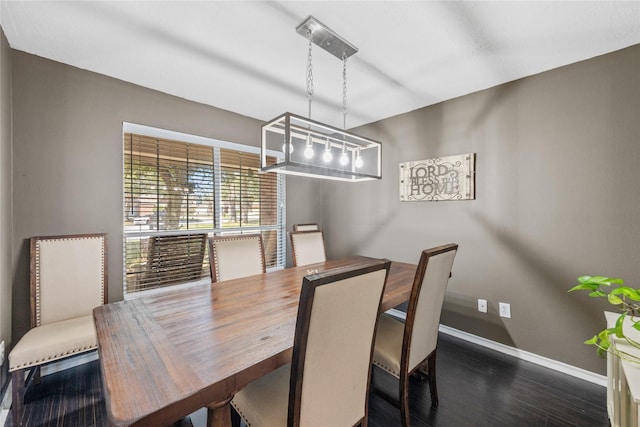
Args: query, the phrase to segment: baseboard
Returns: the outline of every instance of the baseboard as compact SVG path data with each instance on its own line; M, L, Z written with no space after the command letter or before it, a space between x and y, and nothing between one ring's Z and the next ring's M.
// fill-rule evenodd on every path
M441 332L487 348L554 370L567 374L604 387L608 386L606 376L600 375L584 369L577 367L526 351L522 350L494 341L443 325L439 325L439 331ZM390 309L386 313L403 320L406 318L406 313L395 309Z

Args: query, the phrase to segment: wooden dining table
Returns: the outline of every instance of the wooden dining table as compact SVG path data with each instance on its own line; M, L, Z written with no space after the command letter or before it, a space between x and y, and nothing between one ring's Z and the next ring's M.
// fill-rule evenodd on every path
M373 258L354 256L347 258L280 270L237 279L166 291L134 299L107 304L93 309L105 399L110 423L114 426L161 426L170 425L202 407L208 407L208 426L230 426L230 400L243 386L289 362L291 358L300 291L303 277L315 270L322 271L336 268L361 265ZM382 312L408 300L417 265L392 262L381 307Z

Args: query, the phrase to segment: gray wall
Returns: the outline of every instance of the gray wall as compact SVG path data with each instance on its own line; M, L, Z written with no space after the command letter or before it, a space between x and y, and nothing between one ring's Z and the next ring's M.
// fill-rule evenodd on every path
M322 190L323 180L297 176L287 176L286 181L287 205L287 227L290 232L294 224L317 223L322 229L322 208L323 204L322 195ZM291 249L289 237L287 235L287 265L291 267L292 263Z
M109 240L109 300L114 301L122 299L122 122L126 121L244 144L258 146L260 142L260 121L233 113L192 102L14 50L13 54L14 202L14 234L13 325L14 337L20 338L29 327L29 296L28 240L31 236L79 233L107 232ZM319 194L318 184L306 181L293 182L289 187L295 201L303 206L314 206L318 201L308 202ZM292 207L287 209L293 219L307 220L310 213L306 208L299 211ZM11 295L3 293L2 299Z
M12 152L11 97L11 51L3 30L0 27L0 340L4 340L7 346L11 341L11 311L12 293L11 289L12 277L12 172L11 166L12 162L11 156ZM3 390L7 380L7 363L3 363L3 367L0 377L0 389Z
M331 258L354 253L415 262L421 249L453 240L461 245L443 312L444 324L603 374L605 365L581 342L603 325L601 304L582 295L565 293L579 274L603 274L623 277L636 286L640 275L635 269L640 231L638 222L640 163L639 87L640 47L634 47L371 124L357 131L383 142L383 181L355 184L335 183L295 177L287 179L287 223L319 222L325 231ZM18 338L28 329L28 238L35 235L99 232L109 232L109 290L111 302L122 298L122 134L122 120L251 145L259 144L260 121L146 89L14 50L11 57L13 100L2 92L2 154L12 146L4 122L7 108L13 109L13 292L1 287L0 302L13 297L13 338ZM468 152L477 152L477 198L474 202L400 203L398 199L398 162ZM496 317L498 301L511 302L513 319ZM488 298L491 314L481 315L475 311L476 298ZM7 197L4 178L0 193L4 208ZM2 60L2 82L9 78ZM8 48L3 40L3 58Z
M383 180L353 185L325 182L323 190L323 219L330 257L355 253L416 263L421 249L453 241L460 244L442 315L443 324L598 373L605 373L605 365L583 341L604 327L602 309L606 306L582 294L566 294L579 274L600 274L624 278L635 287L639 286L640 204L640 45L377 122L355 131L383 142ZM471 152L477 153L476 201L399 203L399 162ZM512 319L503 319L496 315L499 301L511 303ZM476 308L477 298L488 298L490 314L479 314Z

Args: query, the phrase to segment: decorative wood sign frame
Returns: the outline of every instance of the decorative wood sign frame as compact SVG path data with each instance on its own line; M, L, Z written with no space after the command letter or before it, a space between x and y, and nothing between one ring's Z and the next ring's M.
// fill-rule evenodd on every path
M475 199L475 153L435 158L423 160L400 163L400 201L433 201L456 200L466 200Z

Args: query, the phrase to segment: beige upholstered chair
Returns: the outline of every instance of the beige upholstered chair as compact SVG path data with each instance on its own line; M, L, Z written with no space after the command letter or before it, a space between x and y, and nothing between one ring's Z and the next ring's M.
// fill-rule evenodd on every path
M318 224L314 223L310 223L308 224L294 224L293 229L293 231L317 231L320 229L319 228Z
M417 370L423 370L425 363L431 394L432 406L438 407L435 366L439 321L445 293L453 262L458 248L458 244L450 244L423 251L415 276L409 301L405 324L387 315L382 315L379 320L373 360L374 364L399 379L399 392L402 426L409 426L408 394L409 376Z
M209 255L212 281L215 282L249 276L266 272L264 251L262 238L260 234L246 234L248 235L216 236L209 238Z
M9 369L12 379L12 413L14 426L22 425L22 417L26 370L30 370L29 378L38 377L41 365L98 348L92 313L94 308L107 302L107 234L31 237L31 267L30 282L31 304L31 328L16 344L9 355Z
M233 407L249 426L350 426L367 424L367 397L370 379L372 345L383 291L390 266L390 261L373 261L365 266L331 270L305 277L302 286L293 349L292 362L249 384L236 394L232 402Z
M323 234L322 231L295 231L290 233L290 238L292 250L292 260L294 266L301 266L326 261L326 257Z

